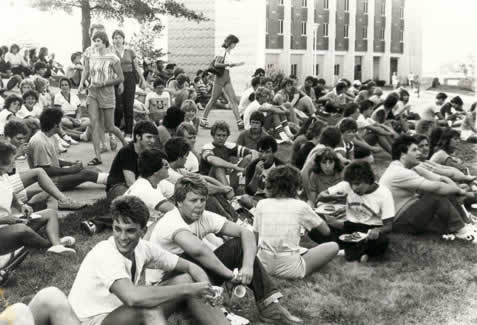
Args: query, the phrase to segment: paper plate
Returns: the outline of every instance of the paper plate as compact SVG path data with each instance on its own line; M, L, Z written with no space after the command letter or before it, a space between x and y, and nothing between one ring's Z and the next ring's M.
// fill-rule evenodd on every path
M351 234L344 234L339 236L339 239L344 242L359 242L367 238L367 234L365 233L359 232L355 232Z
M331 215L336 213L343 209L345 206L342 204L320 204L315 208L315 212L318 214L327 215Z

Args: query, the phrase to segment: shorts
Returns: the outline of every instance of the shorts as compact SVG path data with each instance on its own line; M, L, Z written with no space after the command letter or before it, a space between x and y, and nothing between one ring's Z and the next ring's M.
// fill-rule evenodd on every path
M230 74L228 69L225 69L223 75L221 76L216 75L214 83L214 85L218 85L224 87L226 84L231 83Z
M28 201L27 192L21 179L20 175L17 173L12 175L8 175L8 176L7 180L12 188L13 192L16 194L17 198L23 202L27 202Z
M290 253L290 255L276 255L260 249L257 255L267 272L271 275L282 278L289 279L303 279L306 274L306 263L302 256L298 253Z
M91 88L88 90L87 105L89 105L95 101L100 109L110 109L115 108L116 102L115 94L113 85L107 87L95 88Z
M101 314L85 318L80 318L81 325L101 325L104 319L110 314L107 313L103 313L105 314Z

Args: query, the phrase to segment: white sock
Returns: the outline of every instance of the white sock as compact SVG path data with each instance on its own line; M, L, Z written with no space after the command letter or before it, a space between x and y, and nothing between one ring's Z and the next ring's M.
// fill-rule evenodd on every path
M96 183L99 184L106 185L107 183L107 178L108 180L109 173L104 173L104 172L102 173L98 173L98 177Z
M293 137L293 132L292 134L291 130L287 124L286 126L284 126L285 131L286 133L289 137Z
M290 140L286 133L282 131L282 132L279 133L280 138L285 141L289 141Z

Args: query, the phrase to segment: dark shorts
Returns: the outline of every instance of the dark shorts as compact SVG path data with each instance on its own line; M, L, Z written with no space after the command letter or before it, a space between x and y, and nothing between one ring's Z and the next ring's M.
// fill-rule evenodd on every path
M89 88L88 92L87 103L89 105L92 103L97 103L97 106L101 109L108 109L115 108L116 102L115 94L113 85L108 87L94 88Z

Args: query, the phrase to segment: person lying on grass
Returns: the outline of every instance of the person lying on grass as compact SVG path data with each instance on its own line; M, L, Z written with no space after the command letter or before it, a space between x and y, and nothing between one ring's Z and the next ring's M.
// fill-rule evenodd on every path
M166 324L170 315L184 305L192 314L199 324L207 325L214 324L229 324L222 312L208 303L214 295L208 276L200 267L142 239L150 216L149 210L143 201L135 196L121 196L112 201L111 210L113 221L113 235L108 239L100 242L88 252L81 264L69 294L69 302L82 324L123 325L153 325ZM169 277L157 285L151 286L140 285L140 281L146 268L156 268L170 273Z
M217 121L212 126L210 131L213 141L204 145L201 150L200 173L206 175L213 177L225 185L230 185L233 187L238 187L238 173L242 173L247 165L258 156L257 151L246 148L235 143L227 142L227 140L230 135L230 126L224 121ZM230 181L227 179L227 175L230 175Z
M137 178L138 174L138 156L144 151L148 149L152 149L156 140L158 134L157 127L150 121L139 121L134 127L133 133L134 141L121 148L116 155L112 162L107 181L106 188L107 198L109 202L122 195L133 185ZM107 214L106 216L97 216L82 222L81 226L84 231L90 235L102 231L103 229L112 227L112 218Z
M28 305L21 303L16 303L7 307L0 314L0 324L17 325L79 325L81 324L78 318L73 311L64 293L56 287L49 287L41 290L35 294ZM0 297L2 297L2 292L0 292Z
M31 168L43 168L49 176L53 178L58 187L62 191L66 191L71 190L86 182L91 182L99 184L105 184L107 179L107 174L94 167L86 167L85 169L80 161L72 162L59 159L53 136L58 132L63 115L62 108L54 107L44 109L40 116L41 131L39 131L30 139L27 151L28 159L28 163Z
M247 285L254 292L255 300L259 310L259 317L262 322L285 324L303 324L302 320L294 316L280 304L279 299L282 295L256 256L257 250L253 233L245 228L226 220L223 216L204 210L208 193L206 185L199 176L183 176L175 185L174 197L177 208L167 213L157 222L150 239L151 243L158 245L171 252L197 262L206 269L211 280L214 285L220 285L227 281L237 284ZM201 240L209 234L231 237L232 238L213 251ZM154 282L162 279L165 274L146 274L146 281Z
M34 207L39 206L46 207L47 201L50 195L58 201L58 210L77 210L82 208L88 204L73 200L62 193L42 168L34 168L19 172L16 170L15 159L19 154L23 154L26 150L26 139L28 134L28 130L24 123L20 121L11 120L6 124L5 129L6 142L14 147L12 148L4 145L0 145L0 159L4 158L8 161L8 156L12 154L11 151L14 150L14 154L9 158L10 166L8 172L4 173L0 172L1 178L8 181L11 185L18 199L23 202L27 202ZM30 186L36 183L40 186L41 190Z
M338 254L338 245L332 242L319 245L308 250L300 247L301 229L309 231L313 229L325 236L329 235L330 230L326 223L303 201L296 199L301 183L299 171L295 168L290 166L280 166L271 170L266 180L266 190L267 198L258 202L254 215L254 231L258 244L258 256L266 271L271 275L283 278L293 279L302 278L315 272L333 259Z
M10 178L0 177L0 219L0 241L2 244L0 247L0 256L14 251L23 246L30 248L48 248L47 253L62 254L76 254L75 250L65 246L72 246L76 243L73 237L64 237L60 238L60 233L58 217L56 211L50 209L37 212L33 215L33 209L28 205L20 201L15 193ZM0 142L0 174L9 176L6 173L11 170L12 162L15 150L12 145ZM36 232L46 225L46 234L49 239L45 239ZM12 208L22 215L23 218L14 215ZM44 172L42 176L44 182L48 184L48 180L45 181L45 176ZM16 180L22 182L19 176ZM50 187L53 185L49 179ZM39 216L38 218L32 218L32 216ZM39 170L34 170L34 174Z
M390 189L395 203L396 214L393 226L393 231L415 234L420 234L428 232L437 232L443 234L451 234L460 239L474 242L477 235L475 227L473 226L457 200L460 197L474 198L474 193L465 191L449 178L423 169L416 172L415 168L419 163L420 153L416 138L403 134L394 141L392 149L392 161L381 177L379 184L385 186Z
M337 241L345 251L345 258L349 261L359 260L365 262L370 257L376 257L384 254L389 244L389 240L386 235L392 228L392 222L395 214L393 197L389 189L376 183L374 174L368 162L353 162L345 168L343 181L327 189L319 194L318 200L328 199L342 195L346 195L346 218L344 222L335 220L332 216L328 221L331 231L329 236L325 236L314 229L309 233L309 237L316 242L320 243L330 240ZM340 240L340 235L345 234L351 234L355 232L360 232L366 234L366 238L362 242L356 243L350 243Z

